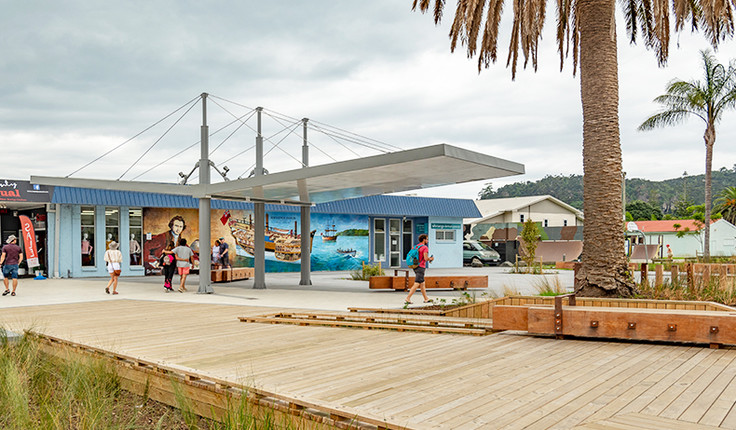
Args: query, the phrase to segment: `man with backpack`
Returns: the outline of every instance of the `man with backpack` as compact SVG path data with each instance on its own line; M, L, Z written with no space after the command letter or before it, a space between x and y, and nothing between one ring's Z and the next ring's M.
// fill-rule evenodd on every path
M407 264L415 271L415 280L405 301L406 304L411 304L411 298L418 288L420 288L424 299L424 303L430 303L431 301L426 293L424 276L427 262L432 262L435 258L429 256L428 244L428 236L422 233L419 237L419 242L407 255Z

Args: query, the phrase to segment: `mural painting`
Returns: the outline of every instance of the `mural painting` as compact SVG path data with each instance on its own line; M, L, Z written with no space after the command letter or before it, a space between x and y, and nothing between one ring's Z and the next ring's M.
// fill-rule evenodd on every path
M342 270L353 270L368 262L369 248L368 216L346 215L312 214L310 222L312 229L310 233L311 247L311 271ZM198 259L199 245L198 209L145 208L143 213L144 237L143 253L146 275L161 275L161 267L158 259L169 240L176 242L179 238L185 238ZM266 272L295 272L301 269L301 256L300 213L270 212L266 214L266 265ZM211 214L211 248L217 239L228 244L230 262L231 267L253 267L254 237L254 217L252 211L238 210L213 210ZM197 259L194 269L199 269Z
M143 249L145 275L158 275L163 272L159 260L162 251L171 240L177 247L179 239L183 238L187 240L187 244L195 251L195 269L198 269L198 261L196 256L199 250L199 238L198 209L144 208L143 213L144 242Z
M351 270L361 267L363 262L368 262L368 216L312 214L310 224L313 229L310 233L311 251L311 271L340 270ZM265 267L267 272L292 272L299 271L301 267L301 250L300 217L299 213L279 212L266 212L265 255ZM252 211L227 211L229 215L228 225L232 236L237 245L236 249L238 257L244 259L246 267L253 267L254 239L254 217Z

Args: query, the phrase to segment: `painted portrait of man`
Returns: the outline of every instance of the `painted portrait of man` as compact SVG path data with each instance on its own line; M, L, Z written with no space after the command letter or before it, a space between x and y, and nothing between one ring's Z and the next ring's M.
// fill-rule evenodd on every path
M148 274L157 274L162 271L158 264L158 260L162 251L166 247L169 242L173 242L174 246L177 246L179 239L184 238L184 233L186 229L186 222L183 216L179 215L175 215L168 221L168 230L159 234L152 236L151 239L146 241L144 245L144 253L146 272Z

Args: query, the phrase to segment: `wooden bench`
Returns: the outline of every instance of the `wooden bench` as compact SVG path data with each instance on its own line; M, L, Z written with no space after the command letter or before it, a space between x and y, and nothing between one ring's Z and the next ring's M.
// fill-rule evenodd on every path
M211 270L211 282L217 283L222 282L228 282L248 279L254 277L254 268L246 267L240 267L234 268L230 268L216 269Z
M523 330L531 334L554 335L559 338L571 336L594 338L705 343L716 349L724 344L736 345L736 312L659 309L651 309L575 306L576 302L571 300L568 306L563 306L562 297L558 296L555 301L555 306L525 305L496 305L493 309L493 330Z
M425 276L425 287L428 289L442 289L465 290L472 288L488 288L488 275L476 275L474 276ZM372 276L369 280L369 289L380 289L407 290L413 285L415 277L409 275L409 271L404 269L397 269L394 276ZM405 276L397 276L397 271L403 271Z

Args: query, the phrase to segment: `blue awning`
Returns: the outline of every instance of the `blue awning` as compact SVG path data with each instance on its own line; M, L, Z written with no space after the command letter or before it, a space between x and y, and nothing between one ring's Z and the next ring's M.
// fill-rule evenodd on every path
M312 213L349 214L379 216L425 216L475 218L482 216L473 201L468 199L459 199L382 195L376 195L321 203L312 207ZM66 204L137 207L184 208L198 209L199 205L197 199L187 196L157 193L152 193L67 187L57 186L54 191L51 203ZM211 204L212 209L253 210L253 204L248 202L212 199ZM299 212L299 206L266 204L266 212Z

